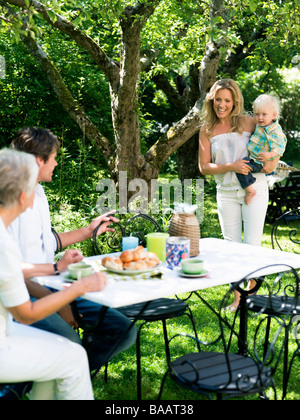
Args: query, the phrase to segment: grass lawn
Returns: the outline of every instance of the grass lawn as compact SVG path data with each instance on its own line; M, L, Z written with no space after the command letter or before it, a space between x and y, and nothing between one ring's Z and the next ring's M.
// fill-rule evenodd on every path
M136 360L135 345L132 348L116 357L109 363L108 376L108 384L104 380L104 370L100 371L93 383L96 400L136 400ZM152 324L148 323L143 329L141 339L142 367L142 394L144 400L152 400L157 398L162 378L166 370L164 343L161 323L156 322ZM59 231L74 229L85 224L88 216L80 211L76 211L66 203L58 206L55 198L52 203L53 226ZM214 185L210 180L205 189L205 209L204 220L201 226L201 237L222 237L217 215ZM198 298L192 296L189 303L194 315L199 333L202 338L212 339L218 326L211 318L210 312L204 305L200 303ZM205 397L183 389L168 378L164 389L163 400L203 400ZM290 380L287 399L294 400L300 400L300 380L299 375L300 359L296 358ZM168 321L168 328L169 337L181 332L193 334L190 322L187 317L181 317ZM228 289L228 285L207 290L201 291L201 295L209 302L218 302ZM194 351L194 345L184 340L171 345L171 355L176 357L188 352ZM270 235L272 226L265 224L262 247L271 247ZM90 241L87 241L79 246L85 255L91 255ZM279 398L281 391L281 377L279 373L277 378ZM258 399L257 395L246 399ZM267 395L272 398L272 391Z

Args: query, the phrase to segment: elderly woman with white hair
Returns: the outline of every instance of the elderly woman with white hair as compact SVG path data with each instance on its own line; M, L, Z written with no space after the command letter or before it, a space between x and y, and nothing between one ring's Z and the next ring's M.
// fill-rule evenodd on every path
M93 393L91 383L87 356L85 350L81 346L59 336L30 327L29 325L58 311L67 304L87 292L99 291L104 288L106 280L105 274L96 273L73 284L65 290L31 303L21 269L22 257L15 242L7 232L7 228L14 219L32 205L34 197L34 190L38 174L38 168L34 156L21 152L5 149L0 151L0 383L33 382L32 399L85 400L93 400Z

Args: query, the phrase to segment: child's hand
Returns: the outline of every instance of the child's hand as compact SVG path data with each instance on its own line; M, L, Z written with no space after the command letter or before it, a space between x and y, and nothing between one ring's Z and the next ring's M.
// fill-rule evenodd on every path
M262 173L269 174L273 172L276 167L276 165L277 163L272 160L270 161L268 161L264 163L263 168L261 171Z
M270 158L269 153L267 152L262 152L258 154L257 160L263 163L268 161Z

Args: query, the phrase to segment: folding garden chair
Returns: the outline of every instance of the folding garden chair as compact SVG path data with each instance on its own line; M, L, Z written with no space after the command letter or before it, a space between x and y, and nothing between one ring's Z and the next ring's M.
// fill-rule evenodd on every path
M168 343L168 337L166 320L185 315L189 317L192 323L194 332L196 335L196 329L192 313L186 301L179 299L164 298L152 301L139 317L142 322L138 329L136 345L137 369L137 397L141 400L141 361L140 336L142 328L149 322L162 321L165 344L166 357L169 361L170 353ZM139 238L139 245L146 246L146 234L154 231L161 232L161 228L157 221L152 218L148 215L141 213L137 213L126 221L122 227L121 223L116 223L116 231L112 234L107 234L106 243L112 251L120 251L122 247L122 237L132 234ZM144 304L136 304L123 307L116 309L130 319L135 320ZM99 255L104 247L103 242L103 238L98 238L97 233L101 225L100 224L94 232L93 239L93 247L95 255ZM102 239L102 246L98 243Z
M217 309L198 295L211 311L212 315L211 319L215 318L220 330L212 326L212 338L210 342L201 340L201 331L198 332L199 339L183 334L177 334L168 341L188 339L200 345L202 351L185 354L170 362L162 383L159 395L160 400L167 376L183 387L210 397L215 394L218 399L234 397L243 397L254 394L259 394L262 398L266 398L265 391L269 388L273 388L277 400L276 387L274 377L287 344L287 336L293 325L292 317L297 306L299 293L299 279L296 271L290 267L286 267L288 274L282 272L281 279L288 275L293 288L290 301L286 306L283 299L282 303L284 308L281 319L271 313L267 316L272 318L273 324L269 336L272 340L265 340L265 323L269 321L264 317L260 317L261 313L253 315L257 319L251 321L251 341L248 329L248 311L253 309L250 294L258 290L263 290L265 294L264 309L273 308L277 303L267 276L260 275L267 270L266 266L263 271L259 271L252 273L233 285L220 302ZM231 293L236 290L241 294L241 300L238 310L235 314L224 311L231 299ZM257 278L255 290L246 290L248 279Z

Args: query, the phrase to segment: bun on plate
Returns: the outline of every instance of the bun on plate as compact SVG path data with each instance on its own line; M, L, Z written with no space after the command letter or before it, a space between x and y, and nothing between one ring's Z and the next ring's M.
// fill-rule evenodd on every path
M122 252L122 254L120 255L120 259L125 263L126 263L130 262L134 260L134 257L133 250L129 250Z
M124 263L124 270L136 270L136 271L140 270L144 270L148 268L148 267L145 261L141 260L139 261L133 261L128 263Z
M109 268L117 270L123 270L123 263L120 258L108 257L106 257L102 259L102 265Z
M146 257L146 252L143 246L138 246L133 252L133 261L137 261L142 260Z
M152 252L147 252L143 246L139 246L133 250L128 250L121 253L120 257L104 257L102 260L102 265L105 267L117 270L143 270L156 267L160 262L160 261L156 254Z

